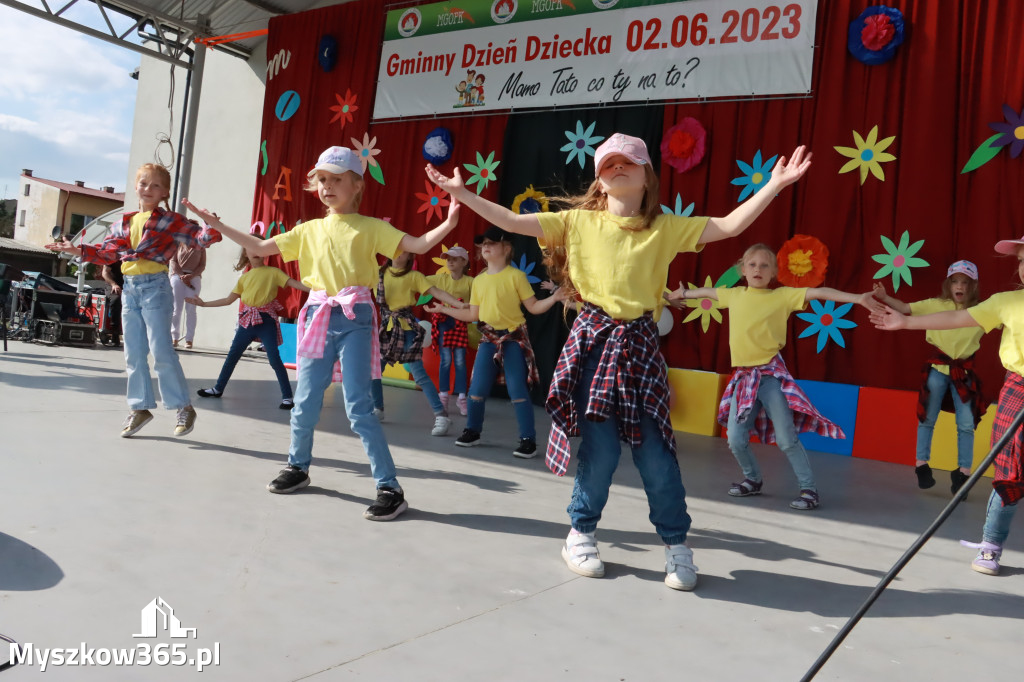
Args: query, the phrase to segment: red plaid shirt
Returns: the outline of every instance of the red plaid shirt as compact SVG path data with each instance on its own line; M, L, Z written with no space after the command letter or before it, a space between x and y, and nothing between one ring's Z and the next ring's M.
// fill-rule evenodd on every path
M526 369L527 386L533 386L539 383L539 376L535 356L527 331L527 327L523 325L512 330L497 330L483 322L479 322L478 326L482 341L494 344L496 348L492 361L503 368L503 344L508 341L517 343L522 350ZM504 374L498 374L498 383L504 383Z
M983 398L980 379L973 369L973 353L969 358L953 359L940 351L936 351L922 368L917 410L918 421L922 423L927 419L927 407L930 395L928 387L928 377L934 365L947 365L949 369L949 377L962 403L969 405L974 419L975 430L987 408ZM948 391L943 399L941 409L948 412L954 412L954 407Z
M206 248L222 239L221 233L211 228L202 226L178 213L156 207L144 226L138 246L133 248L131 244L130 227L132 218L137 212L125 213L119 221L113 224L109 234L99 246L82 244L82 261L109 265L119 261L130 262L141 259L167 264L176 253L180 243L196 248Z
M279 347L283 342L283 338L280 325L279 316L283 310L283 306L275 298L271 302L262 306L252 306L242 303L239 315L239 325L244 328L252 326L257 326L264 323L261 312L268 314L275 323L277 330L277 342Z
M666 367L658 345L658 330L650 311L637 319L627 322L613 320L599 307L585 303L573 326L557 363L546 403L552 422L545 463L558 476L566 473L571 454L570 437L579 435L578 415L572 395L579 381L584 358L595 348L603 344L598 369L589 388L584 418L596 421L617 417L620 440L635 448L642 443L640 424L641 416L646 413L657 422L666 446L675 457L676 445L670 419L669 392Z
M1014 504L1024 497L1024 427L1020 427L996 457L993 487L1000 496L1004 505ZM1024 407L1024 377L1008 371L998 401L998 405L991 434L991 446L995 445L1007 430L1017 415Z
M736 421L740 424L746 424L756 400L761 376L768 375L777 378L780 382L783 393L792 412L797 433L812 432L824 437L836 439L846 439L842 429L819 413L793 378L780 355L776 355L769 363L756 367L740 367L735 369L722 397L717 417L719 425L728 426L731 397L736 393L737 411ZM755 415L754 431L762 443L772 444L776 442L775 429L762 406Z

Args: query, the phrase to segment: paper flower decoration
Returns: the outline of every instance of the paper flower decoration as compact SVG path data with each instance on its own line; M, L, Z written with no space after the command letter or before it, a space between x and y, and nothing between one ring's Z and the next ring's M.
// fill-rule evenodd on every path
M762 188L771 177L771 169L776 160L778 155L773 156L763 163L761 151L757 150L751 165L737 159L736 163L745 175L731 180L731 184L744 187L737 201L741 202L750 195L754 194Z
M720 305L718 301L710 298L702 298L700 299L686 299L684 302L687 307L694 308L682 321L684 324L700 318L702 330L705 334L708 330L712 319L718 323L722 323L722 316L720 312ZM707 276L703 287L712 287L711 277ZM689 282L687 285L689 289L695 289L699 287Z
M997 134L987 139L974 152L961 172L961 174L972 171L994 158L1003 147L1010 146L1010 158L1017 158L1024 149L1024 109L1019 115L1009 104L1003 104L1004 122L988 123L989 127L997 131Z
M340 121L340 125L343 130L345 124L354 120L353 113L359 109L355 104L357 96L347 89L344 99L336 93L335 96L337 101L336 105L329 107L335 114L328 123Z
M778 279L781 284L792 287L815 287L824 282L829 253L828 248L818 239L810 236L798 234L783 244L777 255L778 271Z
M417 210L417 213L425 212L425 223L429 223L430 219L435 215L440 220L442 216L442 208L449 205L450 201L445 198L448 193L432 184L431 182L425 181L426 193L415 193L415 196L423 202Z
M522 254L518 263L514 260L511 261L511 265L517 269L522 271L526 274L528 282L532 284L540 283L541 279L531 274L534 269L536 264L533 262L527 262L525 254Z
M842 318L852 307L853 303L844 303L837 308L834 301L820 301L816 299L809 301L814 312L804 313L796 313L799 318L811 323L797 338L804 338L818 333L816 352L820 353L830 338L841 347L845 349L845 342L840 330L854 328L858 324Z
M549 211L549 201L544 193L534 189L530 184L527 189L515 197L511 209L514 213L521 214L530 214Z
M863 186L869 170L879 181L884 181L884 173L880 163L896 160L896 156L883 152L894 141L895 135L877 141L878 128L876 124L871 130L865 140L857 132L853 131L856 148L834 146L835 150L844 156L851 158L839 171L840 174L851 171L856 168L860 168L860 182Z
M860 61L868 65L877 65L891 60L904 39L904 21L902 13L895 8L879 5L867 8L850 24L848 34L848 48L851 54Z
M688 217L692 215L695 206L695 202L691 202L684 210L683 205L683 200L680 194L677 194L675 202L675 210L664 204L660 205L664 213L670 214L683 217Z
M435 165L439 165L449 161L452 155L453 142L451 132L447 129L443 127L438 127L431 131L427 136L422 149L422 155L429 162Z
M476 155L477 164L464 164L465 168L473 174L465 181L465 185L469 185L476 184L476 193L479 195L483 189L485 189L490 181L496 179L494 171L501 162L494 160L494 152L490 151L486 161L478 151Z
M570 152L566 160L566 165L570 164L574 159L578 160L580 168L584 167L587 155L594 156L596 150L592 145L603 140L603 136L592 136L596 123L592 123L584 132L582 121L577 121L575 134L571 131L563 131L569 142L561 147L559 151Z
M671 166L679 173L689 170L701 161L705 153L706 132L700 122L691 117L685 117L666 132L661 144L661 156L663 161Z
M354 138L350 138L353 150L359 158L363 169L364 173L368 170L373 178L382 185L385 185L382 170L378 162L375 158L382 150L375 148L377 137L370 139L368 133L364 133L362 142Z
M885 236L881 236L882 243L886 250L885 254L872 255L872 259L884 265L873 275L873 279L879 279L891 273L894 291L898 291L901 279L906 281L907 285L912 285L911 268L929 266L928 262L920 258L914 257L924 243L923 239L909 244L909 232L905 231L902 235L898 246Z
M451 274L451 272L447 266L448 262L448 258L438 257L434 257L430 260L440 266L435 274L443 274L441 273ZM446 247L442 242L441 249L442 254L447 253L450 248L454 248L458 246L457 242L450 247Z

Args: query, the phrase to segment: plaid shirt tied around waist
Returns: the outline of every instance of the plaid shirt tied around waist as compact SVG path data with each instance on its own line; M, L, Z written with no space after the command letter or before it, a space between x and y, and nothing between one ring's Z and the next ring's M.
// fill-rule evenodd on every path
M571 454L570 437L579 435L579 416L572 396L580 378L584 358L595 348L603 344L598 368L589 387L584 418L599 421L612 417L618 418L619 439L636 449L642 442L640 423L643 414L647 414L657 423L666 447L675 457L676 445L670 419L669 392L666 367L659 348L657 326L650 311L629 322L615 321L599 307L586 303L576 320L556 365L546 404L552 423L547 449L546 464L559 477L566 473Z
M995 473L992 485L1001 498L1004 505L1015 504L1024 497L1024 427L1020 427L1013 435L1002 450L997 454L994 465ZM1010 426L1017 415L1024 407L1024 377L1012 372L1008 372L999 396L997 410L993 425L990 442L993 447Z
M812 432L824 437L842 440L846 437L842 429L819 413L793 378L780 355L776 355L769 363L755 367L739 367L735 369L722 397L717 417L718 423L723 426L728 426L731 397L736 394L738 424L747 424L756 400L761 377L767 375L779 380L783 394L792 412L797 433ZM762 443L771 444L776 443L775 428L762 406L754 417L754 431Z
M927 361L921 372L921 385L918 398L917 415L919 422L923 423L927 418L927 409L930 393L928 386L928 377L934 365L947 365L949 369L949 378L961 402L970 406L976 430L987 408L984 402L980 379L974 371L973 354L969 358L953 359L940 351L936 351ZM955 412L951 396L947 393L943 399L941 409L948 412Z
M536 386L539 382L539 375L534 352L528 336L526 324L511 330L498 330L480 321L477 326L481 334L481 343L486 342L497 346L492 360L503 369L503 344L509 341L517 343L522 350L526 367L526 375L528 387ZM497 380L499 384L504 383L504 372L498 374Z
M141 239L137 247L132 248L130 232L131 220L138 212L125 213L111 228L109 235L100 245L81 245L83 261L110 265L119 261L128 262L143 259L166 265L177 252L179 243L195 248L206 248L222 239L220 232L208 227L204 227L180 214L157 207L152 212L142 231Z
M263 323L263 319L261 313L266 313L272 318L275 323L277 332L277 342L279 347L283 342L279 319L279 315L283 310L283 306L275 298L271 302L262 306L251 306L243 303L240 311L238 320L241 327L247 328L251 326L257 326Z
M424 329L408 307L392 311L387 305L384 288L382 272L378 280L377 295L377 303L380 311L379 336L380 359L388 364L395 364L414 363L422 360L422 347L425 335ZM404 320L409 323L410 329L415 335L413 342L410 346L405 347L405 331L400 324L400 320ZM392 326L388 330L389 320Z
M452 348L468 348L469 344L468 337L467 324L463 321L442 313L432 313L431 321L432 325L431 332L431 340L435 350L441 347Z
M315 359L322 358L325 350L326 336L332 308L339 307L348 319L355 319L354 307L358 304L368 304L372 312L372 323L375 329L378 323L377 313L368 287L351 286L343 289L335 296L329 297L324 290L311 291L305 304L300 311L297 323L297 356ZM380 352L377 335L371 333L371 379L381 379ZM309 305L318 305L308 330L304 329ZM335 362L333 367L332 382L342 382L340 362Z

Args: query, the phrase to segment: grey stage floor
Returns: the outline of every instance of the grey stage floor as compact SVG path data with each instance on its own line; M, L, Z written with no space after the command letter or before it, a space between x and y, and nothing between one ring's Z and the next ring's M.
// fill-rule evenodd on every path
M490 401L483 446L466 450L452 445L464 422L456 415L452 436L432 439L427 402L416 392L386 387L387 431L411 509L395 523L371 523L360 517L375 491L363 450L348 428L338 390L330 389L315 444L311 487L291 496L270 495L263 488L284 463L289 433L270 368L260 359L241 362L223 400L201 400L195 432L183 439L172 438L172 414L164 411L132 440L117 437L125 409L123 360L118 350L50 348L16 342L0 358L0 456L0 632L41 649L123 649L145 645L182 661L219 647L219 664L202 671L201 680L572 680L577 681L798 680L885 572L949 500L946 479L930 491L917 491L911 468L812 452L824 504L817 512L792 512L793 477L778 450L757 446L766 470L766 496L734 501L724 491L739 472L722 439L677 434L693 526L690 542L702 577L695 593L674 592L663 585L663 552L650 524L635 468L625 457L598 534L609 575L601 580L581 578L567 570L559 556L572 480L550 474L541 460L514 460L514 422L507 402ZM960 537L978 541L988 489L975 491L899 577L818 676L830 680L963 680L985 672L1020 644L1024 609L1023 531L1011 536L1002 576L986 577L969 570L972 551L958 546ZM194 666L78 666L33 664L0 673L0 679L157 680L196 677ZM163 629L147 639L144 609L159 596L197 637L173 638ZM181 352L192 390L211 384L224 357L214 353ZM547 433L547 417L537 408L540 433Z

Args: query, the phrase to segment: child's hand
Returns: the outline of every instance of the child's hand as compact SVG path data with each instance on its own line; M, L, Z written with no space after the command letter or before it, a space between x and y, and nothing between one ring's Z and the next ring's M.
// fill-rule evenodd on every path
M550 291L552 292L551 297L557 300L557 301L564 302L570 299L569 293L567 289L559 286L557 286Z
M871 323L878 329L887 330L897 330L906 328L906 316L905 316L886 306L880 311L871 313L870 318Z
M539 286L543 289L547 291L552 292L556 291L559 287L551 280L546 280L541 282Z
M880 300L884 300L888 295L884 284L880 282L875 282L873 285L872 295L876 298Z
M75 255L79 255L81 252L80 248L74 246L65 236L60 242L48 243L44 245L44 248L52 251L56 251Z
M444 314L445 312L444 306L439 303L433 302L435 303L430 303L423 306L424 310L431 313L439 313Z
M664 293L663 297L670 306L674 308L680 309L685 307L684 298L684 294L686 288L683 282L680 282L677 290L668 293Z
M806 147L802 145L796 148L788 162L785 156L781 156L773 170L770 182L775 182L777 190L797 181L806 173L810 166L812 154L806 153Z
M190 202L187 198L183 198L182 203L184 206L196 214L206 223L211 226L220 222L217 214L211 211L204 209L200 209Z
M197 297L186 297L184 302L200 307L204 307L205 303L200 297L196 296Z
M428 164L425 169L429 179L442 189L448 192L454 200L457 194L465 191L465 187L458 166L454 167L453 177L449 178L441 173L433 164Z
M459 222L460 210L462 204L452 195L450 198L447 214L447 218L448 224L452 227L456 226Z
M887 307L873 295L873 292L867 292L860 295L857 301L857 303L872 312L883 312Z

